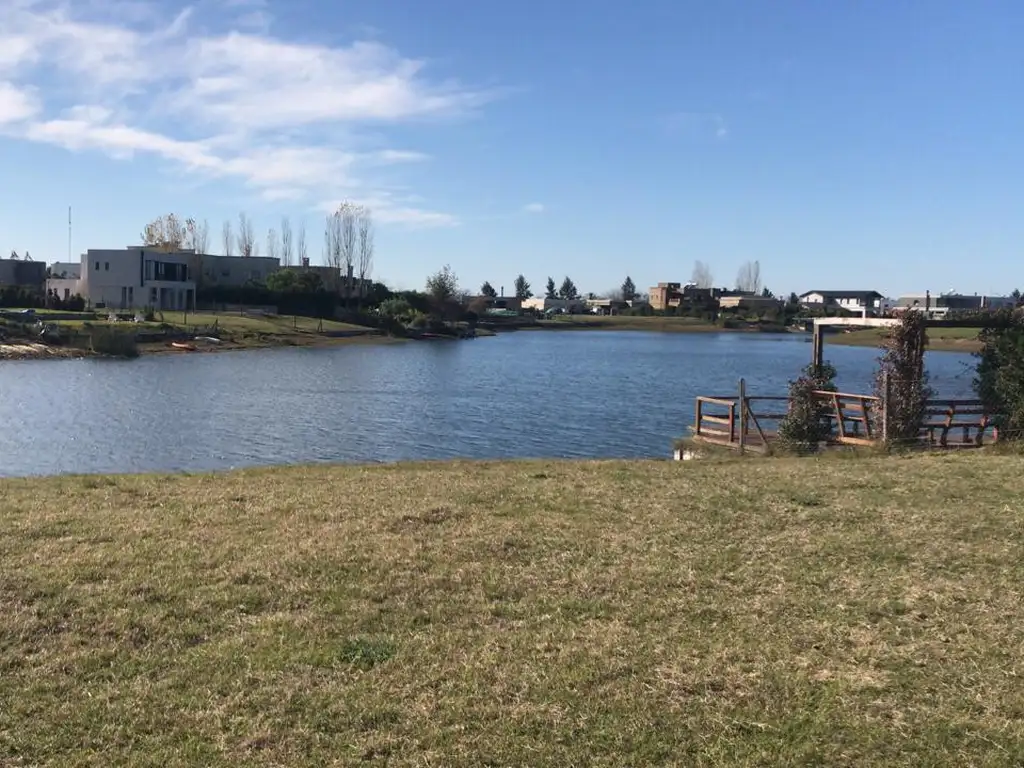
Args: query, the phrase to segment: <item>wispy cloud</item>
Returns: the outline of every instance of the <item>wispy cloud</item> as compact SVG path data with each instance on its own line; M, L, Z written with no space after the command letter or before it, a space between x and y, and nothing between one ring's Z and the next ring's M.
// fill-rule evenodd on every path
M182 172L214 178L239 180L267 199L307 199L313 203L351 197L374 202L379 221L432 226L453 224L454 216L405 204L374 182L375 168L429 159L413 148L373 146L363 132L372 126L375 136L387 135L387 126L466 115L495 94L430 78L428 65L375 41L357 41L343 47L275 38L269 5L263 0L215 0L217 16L199 19L197 9L183 7L162 15L150 5L119 0L54 1L50 0L4 0L0 9L0 129L8 137L57 145L72 151L101 151L121 160L141 155L156 156ZM250 16L263 14L257 25Z
M545 212L546 208L544 204L537 202L534 202L527 204L523 207L523 211L527 213L535 214L539 214Z
M721 114L712 112L688 112L684 111L671 114L666 121L666 127L671 133L710 136L720 140L727 138L729 134L729 127L727 121Z

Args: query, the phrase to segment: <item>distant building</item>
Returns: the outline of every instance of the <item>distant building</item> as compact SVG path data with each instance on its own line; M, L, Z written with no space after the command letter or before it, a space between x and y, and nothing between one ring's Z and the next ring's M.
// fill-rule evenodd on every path
M571 300L557 298L551 299L540 297L535 297L522 300L522 308L525 310L531 310L545 313L551 311L562 311L571 314L582 314L587 311L586 302L582 299L569 299Z
M518 313L523 309L524 300L518 297L512 296L497 296L477 295L469 298L468 305L472 307L479 306L488 311L492 310L513 312Z
M336 293L347 298L366 297L372 289L372 281L369 277L361 280L354 274L353 267L349 266L345 271L337 267L314 265L280 267L281 270L287 270L297 272L309 272L319 275L325 290Z
M181 251L190 255L193 276L199 288L218 287L240 287L254 283L264 283L267 277L280 269L280 260L275 257L247 257L206 254L199 254L192 251Z
M884 304L885 297L876 291L870 290L839 290L835 291L815 290L801 294L799 298L802 306L808 309L825 311L834 310L841 310L856 314L882 314L886 308Z
M893 310L898 312L907 310L924 311L930 319L942 319L952 312L974 312L1012 307L1016 306L1016 300L1008 296L964 295L952 292L933 296L929 291L922 294L909 294L899 297Z
M21 259L9 258L0 260L0 289L11 286L42 294L46 291L46 263Z
M719 307L724 310L735 310L739 309L759 311L765 311L782 308L784 302L774 297L768 297L751 293L741 293L733 292L728 295L719 296L718 301Z
M683 298L683 288L681 283L677 282L660 282L655 286L649 288L648 295L650 305L653 309L661 311L671 307L678 307Z

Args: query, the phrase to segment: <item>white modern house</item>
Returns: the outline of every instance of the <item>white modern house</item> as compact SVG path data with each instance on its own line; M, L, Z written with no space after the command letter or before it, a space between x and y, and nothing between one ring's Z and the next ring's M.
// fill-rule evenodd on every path
M809 309L818 309L823 310L838 309L857 314L881 314L886 310L885 297L876 291L854 290L815 290L806 292L799 297L801 305Z
M79 293L93 308L126 309L146 307L169 310L181 310L194 307L196 286L190 275L190 260L195 258L193 253L167 252L137 246L120 249L91 249L82 255L76 276L71 264L51 265L51 275L60 274L47 280L47 289L52 290L62 299ZM59 265L61 272L54 272Z

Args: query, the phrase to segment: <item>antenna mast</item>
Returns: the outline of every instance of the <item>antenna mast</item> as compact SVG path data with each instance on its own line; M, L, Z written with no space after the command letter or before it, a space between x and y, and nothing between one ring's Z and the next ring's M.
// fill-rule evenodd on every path
M72 211L71 206L69 206L68 213L68 262L70 263L72 260Z

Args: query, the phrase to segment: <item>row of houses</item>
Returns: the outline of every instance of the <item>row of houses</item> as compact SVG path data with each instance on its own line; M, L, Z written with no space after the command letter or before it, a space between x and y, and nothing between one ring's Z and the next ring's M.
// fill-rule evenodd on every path
M807 311L880 317L906 310L924 311L933 319L940 319L953 312L980 311L1016 306L1017 300L1011 296L967 295L953 291L934 295L927 291L920 294L907 294L893 300L874 290L811 290L799 295L798 300L801 308ZM667 282L649 288L649 300L653 309L662 310L689 305L706 305L712 302L722 309L740 309L756 311L779 307L785 302L781 299L746 292L712 288L700 288L695 285Z
M91 249L82 255L80 262L58 262L51 265L44 287L47 293L63 300L78 294L92 307L118 309L151 308L161 310L181 310L195 307L198 291L207 288L237 288L265 282L270 275L282 270L310 271L318 274L325 289L347 297L366 296L372 281L354 278L351 266L345 271L333 267L303 265L294 267L281 265L279 258L228 256L198 253L193 250L165 251L143 246L131 246L123 249Z

